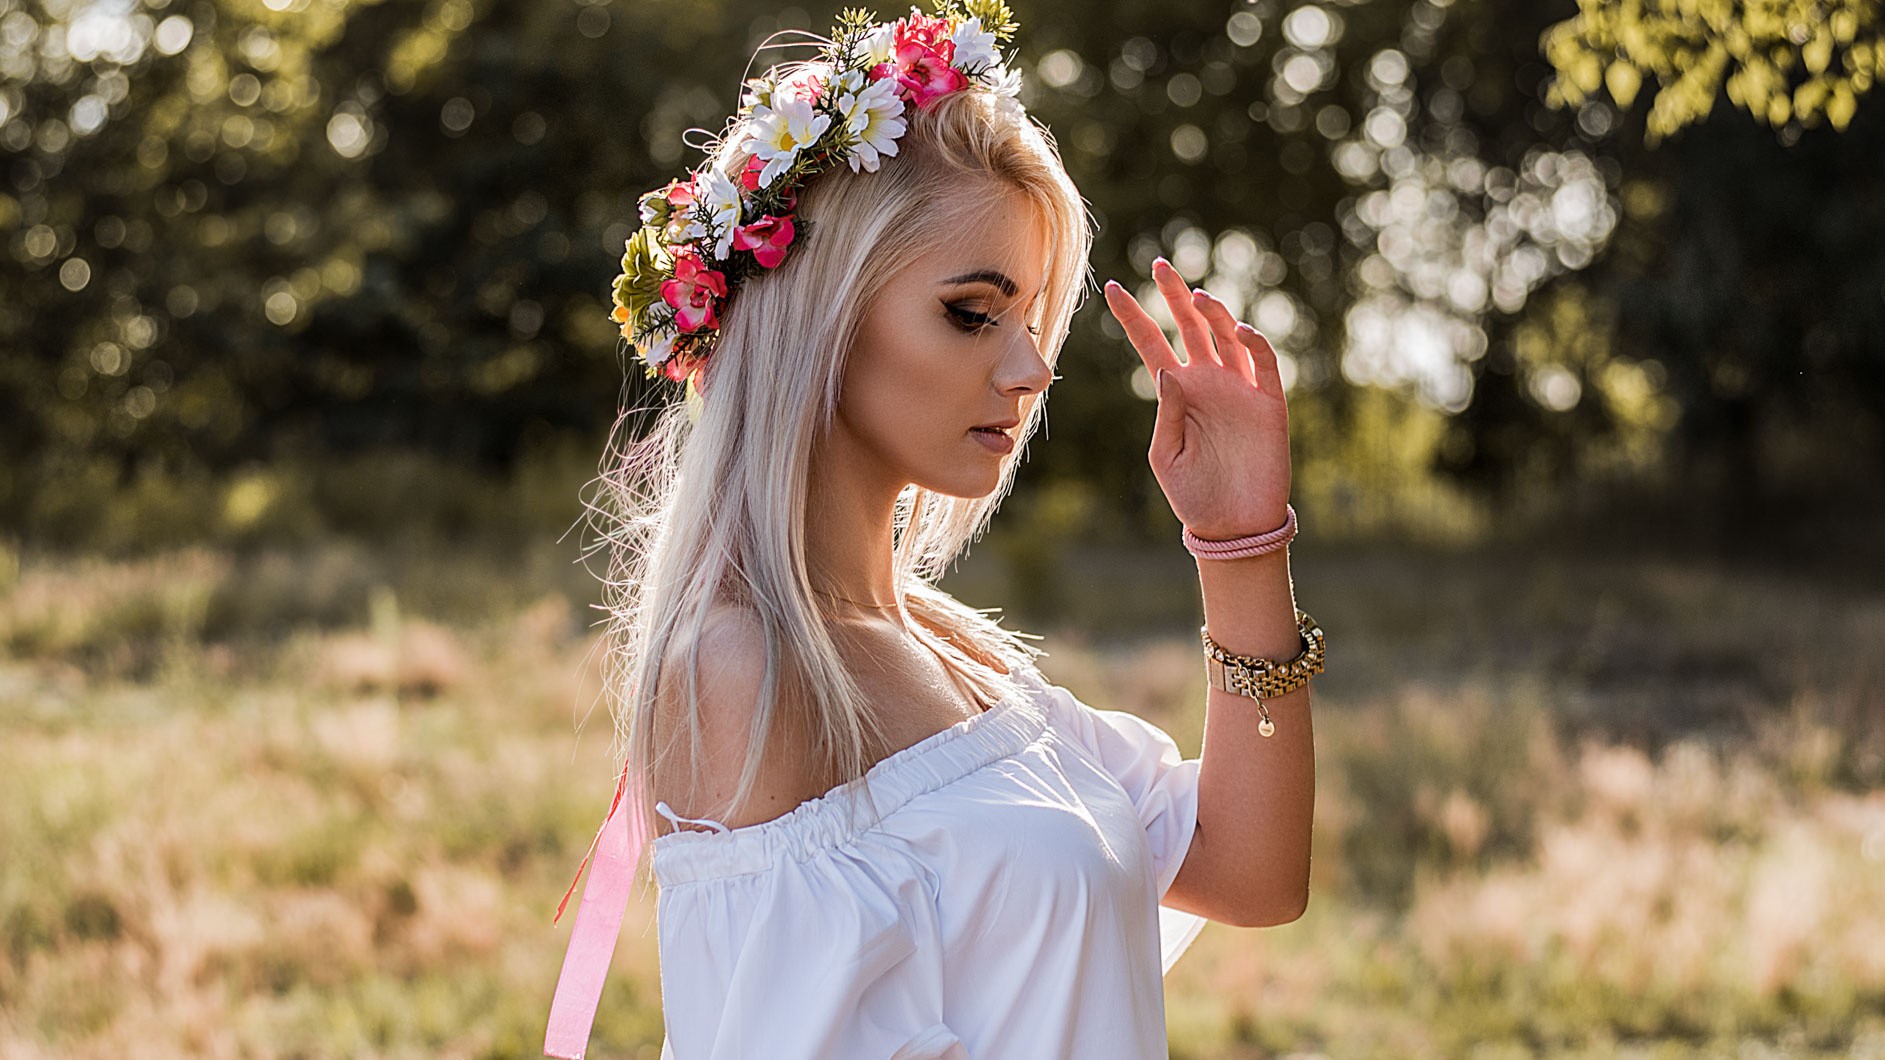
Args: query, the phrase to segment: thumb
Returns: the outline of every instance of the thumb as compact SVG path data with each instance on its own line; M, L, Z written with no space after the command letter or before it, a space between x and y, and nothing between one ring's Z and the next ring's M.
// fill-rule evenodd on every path
M1165 369L1159 369L1155 378L1158 401L1157 413L1152 442L1153 455L1167 462L1183 449L1183 431L1185 419L1186 404L1182 388L1174 374Z

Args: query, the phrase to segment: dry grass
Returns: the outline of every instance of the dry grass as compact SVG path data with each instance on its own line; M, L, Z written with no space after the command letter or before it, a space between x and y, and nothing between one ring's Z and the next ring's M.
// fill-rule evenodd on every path
M1661 566L1535 578L1515 600L1497 566L1464 564L1429 583L1370 564L1297 561L1297 581L1343 661L1317 684L1318 804L1314 897L1302 921L1266 930L1211 927L1166 982L1174 1057L1885 1055L1885 792L1879 791L1880 688L1874 646L1885 607L1861 594L1814 596L1825 638L1795 641L1762 604L1791 589ZM190 551L119 563L25 564L0 607L0 1058L122 1056L535 1056L568 925L547 921L607 802L607 718L585 715L597 689L583 609L567 595L530 593L535 561L505 566L438 555L407 565L340 549L254 558ZM1204 691L1190 631L1108 645L1050 631L1044 669L1090 702L1141 711L1196 753ZM651 910L637 904L628 917L591 1055L655 1057L662 1032ZM1504 593L1511 613L1462 635L1479 641L1436 648L1430 607L1474 614ZM1746 644L1772 645L1764 672L1701 673L1657 661L1731 658ZM1692 724L1635 725L1623 716L1663 697L1689 706Z

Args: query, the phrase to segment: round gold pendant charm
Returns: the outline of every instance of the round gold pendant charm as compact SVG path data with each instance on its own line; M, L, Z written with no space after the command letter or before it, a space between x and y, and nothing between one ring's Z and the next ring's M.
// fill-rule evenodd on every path
M1272 721L1267 717L1262 719L1259 726L1259 730L1262 736L1269 737L1273 734L1275 727Z

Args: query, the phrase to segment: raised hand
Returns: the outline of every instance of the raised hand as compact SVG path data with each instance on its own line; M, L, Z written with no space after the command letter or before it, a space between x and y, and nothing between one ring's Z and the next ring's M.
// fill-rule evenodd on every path
M1218 540L1265 532L1283 526L1292 479L1286 403L1273 347L1254 327L1236 321L1225 305L1207 292L1190 290L1171 263L1159 257L1152 275L1176 321L1187 359L1181 362L1158 324L1122 285L1108 280L1105 299L1158 386L1158 407L1148 461L1175 514L1197 537Z

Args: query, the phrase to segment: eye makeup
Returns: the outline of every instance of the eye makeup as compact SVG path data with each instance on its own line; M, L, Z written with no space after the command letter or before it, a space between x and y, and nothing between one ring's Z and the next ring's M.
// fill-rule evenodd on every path
M958 304L945 302L944 307L958 327L965 331L972 333L978 332L987 327L998 326L997 322L988 314L969 309Z
M956 303L943 302L944 308L963 330L973 333L988 327L998 327L1002 324L991 315L966 308ZM1030 334L1037 336L1041 333L1039 327L1030 325L1026 328Z

